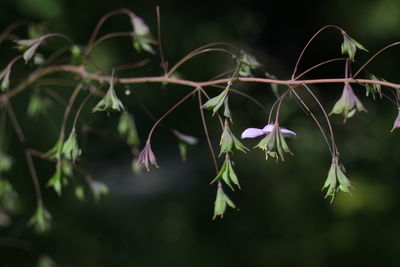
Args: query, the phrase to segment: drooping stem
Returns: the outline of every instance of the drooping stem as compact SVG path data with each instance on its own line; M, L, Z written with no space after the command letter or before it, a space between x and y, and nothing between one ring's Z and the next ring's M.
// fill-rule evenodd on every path
M334 155L333 150L333 148L331 148L331 144L330 141L329 141L324 129L314 114L311 110L305 103L294 89L292 91L295 96L300 102L307 111L310 116L311 116L317 125L321 132L325 141L326 141L328 148L329 149L332 156Z
M212 158L216 173L217 175L218 173L218 166L216 158L216 155L211 142L205 117L203 108L202 107L203 105L200 91L198 91L199 110L200 112L202 123L204 131Z
M197 88L193 90L188 94L180 100L175 104L157 120L153 126L150 131L147 139L148 141L150 140L153 133L158 124L167 116L178 107L183 103L191 96L196 93L199 89L200 88Z
M67 122L68 116L71 110L77 96L80 90L82 85L80 84L78 84L75 88L69 100L65 110L62 123L60 129L59 139L62 140L64 140L66 124Z
M164 59L163 48L162 50L161 33L161 25L160 10L159 6L156 7L157 19L157 27L158 45L159 51L161 63L161 66L163 70L164 75L167 76L168 69L167 69L168 67Z
M335 141L335 139L332 126L328 115L325 109L321 103L309 87L305 84L303 85L309 93L314 99L320 108L324 115L328 126L331 138L332 149L333 151L333 156L337 156L339 154L338 151Z
M343 32L343 30L339 27L335 25L326 25L320 29L312 36L303 49L300 54L300 55L297 60L294 68L292 76L292 80L295 80L295 78L294 78L298 68L298 66L306 50L310 45L315 38L323 31L326 29L330 28L334 28L340 30L338 31Z
M364 68L380 54L386 50L390 48L395 46L400 45L400 41L398 42L397 42L390 44L385 47L381 49L377 52L361 66L353 76L355 78Z
M87 51L90 51L92 45L100 29L106 20L111 17L118 14L127 14L131 19L133 15L134 17L134 13L128 9L122 8L123 9L118 9L110 12L106 14L102 17L101 18L96 25L94 30L91 36L87 46Z
M38 177L35 169L30 150L29 149L25 151L25 153L26 159L31 176L34 187L35 192L36 196L37 205L39 206L43 205L43 201L41 191Z

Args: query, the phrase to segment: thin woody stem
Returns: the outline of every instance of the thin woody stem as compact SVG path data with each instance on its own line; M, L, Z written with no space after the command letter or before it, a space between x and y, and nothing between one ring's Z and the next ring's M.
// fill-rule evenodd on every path
M25 154L28 166L31 176L35 191L37 203L38 207L39 206L43 205L42 193L41 192L39 181L34 164L32 160L31 152L29 149L25 151Z
M6 94L0 95L0 102L13 97L21 92L30 85L34 83L39 79L47 74L59 72L66 72L78 74L83 79L91 79L102 83L110 81L111 77L109 76L90 73L82 66L64 65L60 65L58 66L52 66L41 68L35 71L26 79ZM300 80L284 80L263 78L247 77L236 77L235 81L246 83L255 83L274 84L290 86L302 85L338 83L352 83L377 84L395 89L400 91L400 84L386 81L367 79L341 78L310 79ZM188 86L196 88L222 84L226 84L231 78L224 78L216 80L199 82L173 78L162 76L152 76L148 77L114 78L114 83L127 84L154 83L168 83Z
M360 67L354 75L353 77L356 77L364 68L380 54L386 50L390 48L395 46L400 45L400 41L388 45L377 52L368 60Z
M330 122L329 117L322 104L321 103L309 87L305 84L303 85L309 93L314 99L319 106L325 117L329 130L331 138L331 141L333 153L332 155L335 156L339 154L338 151L335 141L335 139L332 126Z
M203 108L202 107L203 105L201 95L201 91L198 91L199 110L200 112L202 122L204 131L212 158L213 159L213 163L215 168L216 174L218 174L218 166L216 158L216 155L212 145L208 130L206 121Z
M106 20L111 17L118 14L125 14L129 16L130 18L135 15L134 14L134 13L127 9L121 8L123 9L118 9L110 12L104 15L98 22L92 34L87 46L87 51L90 51L92 45L100 29Z
M298 68L298 66L306 50L312 42L320 33L326 29L330 28L334 28L340 30L338 31L344 32L344 30L339 27L335 25L326 25L320 29L312 36L303 49L300 54L300 55L297 60L294 68L292 76L292 80L295 80L295 78L294 78Z
M309 114L313 119L322 133L323 137L327 144L329 149L332 156L334 155L333 150L333 148L331 148L331 143L330 143L326 134L322 126L311 110L305 103L294 89L292 91L295 96L300 102L307 111Z
M175 64L170 70L167 75L168 76L170 76L178 67L191 58L196 55L201 51L206 49L210 47L217 46L222 46L222 45L226 46L239 50L241 50L231 44L226 42L216 42L208 44L207 44L195 49L189 53Z
M161 40L161 25L160 10L159 6L156 7L157 19L157 27L158 45L159 51L161 63L161 66L163 70L165 76L166 76L168 71L167 69L167 65L164 59L164 57Z
M196 93L199 89L197 88L193 90L188 94L180 100L174 105L157 120L151 129L148 136L147 140L150 140L153 133L158 124L167 116L173 111L180 105L184 102L191 96Z

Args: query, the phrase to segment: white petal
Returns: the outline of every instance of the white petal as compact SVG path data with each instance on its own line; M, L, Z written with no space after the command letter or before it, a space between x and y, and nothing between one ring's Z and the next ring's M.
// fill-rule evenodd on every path
M288 130L284 128L280 128L280 131L283 136L293 137L296 136L296 133L292 131Z
M253 128L249 128L247 129L242 133L241 137L242 139L245 138L252 138L260 136L265 134L266 133L262 130L264 129Z
M276 126L273 124L270 124L266 125L263 129L263 130L265 133L269 133L273 131L273 130Z

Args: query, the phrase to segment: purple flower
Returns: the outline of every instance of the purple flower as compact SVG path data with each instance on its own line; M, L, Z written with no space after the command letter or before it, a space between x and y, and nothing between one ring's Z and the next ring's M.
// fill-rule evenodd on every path
M263 129L255 128L248 128L242 133L241 138L254 138L265 134L266 135L272 132L276 127L279 128L280 133L285 137L292 137L296 136L296 133L287 129L277 126L273 124L267 124Z
M279 159L284 160L284 152L287 153L292 154L286 142L284 137L294 137L297 135L294 132L281 127L277 124L270 124L266 125L263 129L253 128L248 128L242 133L241 138L252 138L264 135L266 136L255 146L265 151L266 158L271 157L276 159L277 162Z
M400 106L398 109L398 114L396 119L395 120L393 127L391 131L392 133L396 128L400 128Z
M159 168L159 167L157 164L156 159L153 152L151 148L150 141L147 141L145 146L139 155L138 159L138 163L140 163L144 164L147 170L148 172L149 170L149 163Z

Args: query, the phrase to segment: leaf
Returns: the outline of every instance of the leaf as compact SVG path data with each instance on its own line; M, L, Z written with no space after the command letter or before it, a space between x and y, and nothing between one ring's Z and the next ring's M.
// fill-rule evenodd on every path
M218 95L217 96L210 99L204 104L203 104L202 108L204 108L208 110L213 110L213 115L215 114L224 103L226 97L227 97L229 88L226 88Z
M342 31L343 39L342 45L341 46L341 50L342 54L346 54L347 53L349 57L353 62L354 60L357 48L365 51L368 52L368 50L363 46L355 40L350 37L346 32Z
M74 128L73 128L68 138L65 142L62 147L61 154L67 159L73 161L71 162L75 162L77 158L81 155L81 150L78 145L78 143L76 137L76 132Z
M76 196L78 200L83 201L84 201L86 197L85 194L85 190L83 186L80 185L76 187L75 190L75 196Z
M50 229L51 225L52 216L51 215L44 207L44 206L40 204L37 208L35 213L34 214L31 218L29 222L30 225L33 225L34 229L37 233L43 233Z
M238 187L240 190L240 185L237 177L233 169L231 160L230 160L229 156L226 156L225 160L219 172L216 177L212 180L210 184L213 184L214 182L222 180L227 185L231 188L232 191L234 191L234 186L233 188L232 183Z
M130 145L138 146L141 144L140 143L135 123L133 117L126 112L123 112L120 117L120 119L118 125L118 131L121 136L126 138L126 142Z
M45 113L46 109L50 106L51 102L50 103L49 99L41 97L39 93L34 93L31 97L29 102L27 110L27 114L30 118L34 118L38 116L39 114L44 113Z
M57 266L54 260L50 257L46 255L42 255L39 259L37 265L37 267L55 267Z
M62 184L63 186L62 179L63 181L61 165L59 163L58 165L55 172L51 178L49 180L47 184L48 187L52 187L56 192L58 196L61 196L62 190Z
M181 142L178 145L181 158L183 162L186 162L187 158L187 145L185 143Z
M226 209L227 205L231 207L232 208L236 208L235 204L231 201L231 200L224 192L221 185L219 185L217 190L217 194L214 206L214 211L213 220L218 216L220 216L222 219Z
M0 151L0 174L5 172L9 171L12 165L12 161L11 157L4 153Z

